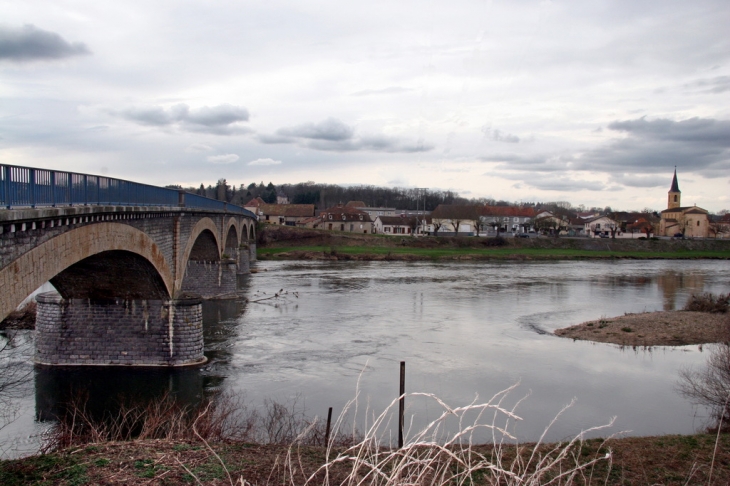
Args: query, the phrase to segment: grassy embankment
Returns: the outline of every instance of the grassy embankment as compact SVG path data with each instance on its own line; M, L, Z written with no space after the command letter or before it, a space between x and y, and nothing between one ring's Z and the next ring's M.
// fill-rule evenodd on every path
M714 240L649 240L629 239L541 238L518 239L512 238L442 237L421 237L372 235L332 232L266 225L260 233L257 254L260 259L378 260L540 260L575 259L730 259L730 241Z

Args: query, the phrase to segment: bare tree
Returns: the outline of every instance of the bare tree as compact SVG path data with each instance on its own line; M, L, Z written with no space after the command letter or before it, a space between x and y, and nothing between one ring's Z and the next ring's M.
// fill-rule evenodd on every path
M706 366L701 369L685 369L680 371L680 380L678 387L680 393L694 402L706 406L710 409L714 419L718 422L718 427L730 428L730 344L725 343L711 351Z

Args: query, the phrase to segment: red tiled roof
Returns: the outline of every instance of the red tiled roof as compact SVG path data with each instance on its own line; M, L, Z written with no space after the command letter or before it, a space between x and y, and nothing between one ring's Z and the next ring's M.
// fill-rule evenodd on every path
M372 222L372 220L367 212L362 211L353 207L339 205L323 210L320 215L321 220L336 221L357 221Z
M243 206L246 207L258 207L264 204L266 204L261 197L258 197L251 200Z

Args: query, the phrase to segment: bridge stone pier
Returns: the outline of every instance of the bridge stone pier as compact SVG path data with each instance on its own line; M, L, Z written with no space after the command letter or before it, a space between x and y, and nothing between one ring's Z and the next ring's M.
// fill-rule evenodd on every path
M83 205L67 207L0 209L0 319L6 318L29 294L49 280L59 292L38 295L36 362L48 365L115 365L182 366L204 362L201 299L221 297L236 291L236 275L248 272L250 260L255 259L255 215L240 208L235 210L178 206Z

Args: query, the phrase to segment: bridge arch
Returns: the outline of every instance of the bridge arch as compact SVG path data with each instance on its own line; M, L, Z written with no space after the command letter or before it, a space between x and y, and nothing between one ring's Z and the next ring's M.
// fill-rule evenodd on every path
M238 223L234 217L231 217L223 229L225 237L223 246L225 252L229 254L229 256L234 257L241 243L241 224Z
M60 286L59 291L78 295L84 289L89 289L88 285L73 289L72 280L88 271L97 269L111 258L121 258L121 263L129 265L152 279L148 284L154 289L154 294L168 298L174 294L174 280L172 271L161 250L155 242L142 231L126 224L114 223L97 223L72 229L42 243L20 256L0 271L0 286L3 290L0 300L0 316L5 317L25 298L44 283L55 279Z
M192 250L201 234L207 231L211 234L205 237L209 241L209 237L212 236L218 251L218 256L216 260L220 258L221 247L219 235L220 231L212 219L208 217L200 219L194 226L191 231L182 256L181 266L184 268L188 261L189 261Z

